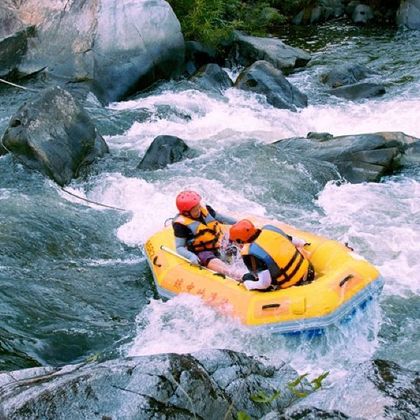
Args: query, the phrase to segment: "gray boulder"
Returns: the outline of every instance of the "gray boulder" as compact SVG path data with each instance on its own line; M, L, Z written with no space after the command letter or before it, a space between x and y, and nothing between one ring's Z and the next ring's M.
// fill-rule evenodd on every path
M343 378L334 382L334 386L329 389L325 388L309 396L287 411L286 414L294 413L298 410L340 410L342 417L336 418L369 419L414 419L419 418L420 410L420 383L419 372L403 368L394 362L383 360L375 360L362 363L354 368Z
M328 90L327 92L335 96L340 97L351 100L356 100L366 98L378 97L386 93L385 87L381 84L365 82L357 83L351 85L343 86Z
M200 68L209 63L216 62L217 53L215 49L196 41L185 41L185 65L187 74L191 76Z
M15 6L14 12L23 25L36 27L36 32L30 40L30 47L20 59L15 71L24 75L32 74L46 67L52 76L78 82L85 82L103 102L115 101L148 86L156 80L175 76L181 72L184 61L184 42L179 22L168 3L163 0L122 1L116 0L98 0L93 2L54 0L23 0L11 3Z
M15 10L11 2L6 2L0 5L0 77L2 78L6 77L14 72L27 51L28 45L28 39L36 34L34 26L27 26L19 19Z
M63 419L111 418L154 419L158 418L179 419L236 419L238 411L244 411L254 418L259 418L273 410L280 412L294 400L286 384L296 378L298 373L282 362L275 365L266 365L259 361L243 354L225 350L208 350L188 355L166 354L127 358L98 363L71 365L60 368L36 368L0 374L0 404L5 418L37 418L58 420ZM258 404L249 398L260 391L272 396L279 389L282 394L270 403Z
M332 68L320 74L320 81L325 84L331 88L335 88L352 84L356 83L375 73L370 69L364 65L360 64L344 64Z
M78 175L81 168L87 165L108 152L108 148L104 140L98 133L94 125L85 111L76 101L70 93L61 88L57 87L48 89L31 101L23 105L11 119L2 139L4 146L21 162L28 167L40 171L61 185L65 185Z
M281 140L274 143L284 153L291 152L309 158L330 162L334 164L345 179L351 183L370 182L379 181L382 176L392 173L404 163L403 155L418 153L418 145L420 140L400 132L382 132L380 133L340 136L328 140L324 138L320 141L306 138L296 138ZM411 156L411 161L415 160Z
M258 61L241 72L235 83L235 87L244 90L260 94L265 95L269 104L281 109L288 109L294 111L298 108L302 108L307 106L307 96L301 92L286 79L280 70L276 69L273 65L265 61Z
M264 60L270 63L279 70L290 70L297 67L303 67L312 59L310 54L301 49L289 46L284 43L279 39L275 38L268 38L249 36L237 31L234 34L234 39L230 55L230 60L244 66L248 66L259 60Z
M400 2L400 6L397 12L396 20L398 26L403 27L414 30L420 30L420 0L403 0Z
M306 24L313 24L325 21L339 17L344 14L344 9L343 0L320 0L316 2L307 2L307 6L306 6L292 19L292 23L299 25Z
M0 39L6 38L11 35L24 29L26 27L17 15L14 2L10 0L3 0L0 6L0 23L1 21L0 30Z
M330 69L320 75L320 81L332 88L326 92L330 94L350 100L356 100L366 98L376 97L384 94L386 90L384 85L372 82L359 82L376 73L364 65L360 64L345 64Z
M359 24L366 24L370 22L374 17L374 14L370 6L365 4L360 4L356 5L352 13L352 19L354 23Z
M181 139L175 136L165 135L160 135L155 138L149 147L140 163L137 167L138 169L147 170L154 170L161 169L172 163L178 162L184 159L196 156L196 152L189 148L187 144Z
M221 93L228 88L233 87L233 82L225 71L218 65L214 63L210 63L200 68L189 80L194 83L199 87L207 91L214 91L218 93Z

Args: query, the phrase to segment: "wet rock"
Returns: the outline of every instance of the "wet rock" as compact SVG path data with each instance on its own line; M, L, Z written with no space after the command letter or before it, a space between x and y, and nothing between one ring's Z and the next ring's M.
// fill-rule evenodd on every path
M398 26L404 27L408 29L416 30L420 30L420 0L401 0L399 10L398 8L396 19Z
M217 64L212 63L204 66L196 73L192 76L189 80L194 83L201 88L208 91L213 91L221 93L228 88L233 87L233 82L225 71Z
M17 68L18 73L28 75L48 66L48 74L59 79L87 84L104 103L120 99L150 85L157 80L179 75L184 63L184 42L179 22L168 3L164 0L144 1L138 2L134 1L102 0L91 2L83 1L22 0L10 3L10 7L24 26L34 26L36 31L30 42L30 47L21 59ZM0 28L4 24L0 20Z
M16 69L27 51L28 45L28 39L35 34L35 26L26 26L18 17L16 11L11 3L7 4L7 2L0 5L0 77L3 78L10 76L16 76Z
M371 98L380 96L386 93L385 85L374 83L363 82L345 86L343 86L328 90L327 92L335 96L344 98L350 100L357 100L365 98Z
M207 64L211 63L216 62L216 57L217 55L216 50L199 42L195 41L185 41L185 59L186 63L185 65L187 74L191 76L199 69Z
M289 109L296 112L296 108L307 107L307 96L301 92L288 81L281 72L271 64L265 61L257 61L249 67L242 71L235 83L235 87L244 90L260 94L265 95L269 104L281 109Z
M7 154L8 152L5 147L4 148L1 138L0 141L0 156Z
M293 23L297 25L304 25L317 23L325 21L342 16L344 12L343 0L320 0L314 4L310 3L295 16L292 20Z
M298 408L305 409L309 408L321 410L340 410L344 415L354 418L370 419L375 418L388 419L412 419L419 418L420 410L420 380L418 372L406 369L390 361L380 360L375 360L363 363L354 368L344 379L335 382L333 386L321 390L312 394L287 411L294 412Z
M61 185L67 184L72 178L77 177L81 168L91 163L97 158L108 152L108 148L103 138L101 137L87 114L70 93L61 88L57 87L48 89L31 101L22 106L11 119L2 140L3 145L22 163L29 168L40 171Z
M310 54L301 49L292 47L287 45L280 40L275 38L268 38L249 36L237 31L235 31L234 40L229 56L229 60L243 66L248 66L259 60L264 60L270 63L276 68L280 70L290 70L299 67L303 67L309 62L311 58Z
M189 148L187 144L181 139L175 136L165 135L160 135L155 138L137 167L138 169L147 170L154 170L161 169L172 163L178 162L182 160L196 156L197 152Z
M367 67L361 64L347 64L343 65L337 66L321 74L320 79L321 82L327 85L331 88L337 88L342 86L349 85L356 83L375 73Z
M16 10L13 3L9 0L3 0L0 6L0 23L1 21L0 30L0 40L9 36L24 29L26 25L24 25L17 15Z
M0 39L0 77L3 78L11 76L11 78L16 78L19 76L18 67L28 49L28 39L34 35L35 29L32 25L20 31L15 32L13 35ZM35 72L43 69L42 65Z
M327 141L320 141L312 139L296 138L282 140L273 143L285 153L289 151L310 158L331 162L336 166L342 176L348 181L354 183L379 181L382 176L391 174L404 163L403 155L408 152L416 156L416 147L420 140L400 132L382 132L378 133L343 136L335 137Z
M310 407L293 410L289 410L288 414L275 417L264 416L261 420L317 420L325 419L338 420L342 420L349 419L349 417L343 413L339 411L335 410L322 410L317 408Z
M326 141L332 139L334 136L332 134L325 132L310 132L307 134L307 138L310 139L314 139L320 141Z
M224 350L208 350L189 355L165 354L120 359L99 363L71 365L60 368L38 368L0 374L0 404L6 418L20 418L69 419L69 413L74 413L75 418L138 418L145 419L166 418L187 419L191 418L214 419L235 419L239 411L247 412L252 418L259 418L272 411L280 412L289 405L291 396L287 389L287 383L296 378L297 373L284 363L268 366L257 360L240 353ZM261 391L271 395L277 390L285 391L271 403L259 404L252 401L250 397Z
M372 10L370 6L365 4L359 4L357 5L356 5L352 13L352 19L354 23L359 24L366 24L371 21L374 17L373 11Z
M376 73L364 65L358 64L350 64L346 65L341 65L331 69L320 76L320 81L332 88L326 92L336 96L351 100L374 97L382 95L386 92L384 85L371 82L359 82L362 80Z

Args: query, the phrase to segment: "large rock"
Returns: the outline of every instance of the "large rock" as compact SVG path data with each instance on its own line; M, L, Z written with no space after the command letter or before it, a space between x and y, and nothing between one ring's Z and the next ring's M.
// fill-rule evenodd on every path
M160 135L155 138L149 147L140 163L139 163L138 168L144 170L152 170L161 169L172 163L180 161L186 158L196 156L196 152L189 148L187 144L181 139L175 136L165 135Z
M0 5L0 77L3 78L13 74L27 51L28 45L28 39L35 35L35 28L32 26L26 26L18 17L16 11L13 7L13 3L6 2Z
M16 71L23 74L32 74L46 67L51 75L80 82L86 82L104 102L117 100L149 85L158 79L171 77L180 73L184 60L184 42L179 23L169 4L163 0L99 0L93 1L71 0L22 0L14 3L16 16L24 25L36 27L36 32L29 42L31 46L16 67Z
M196 41L185 41L185 65L186 71L189 76L193 75L196 71L205 65L211 63L216 62L217 51L213 48Z
M362 64L345 64L333 67L324 72L320 75L320 81L327 85L331 88L335 88L339 87L353 84L358 82L375 73L369 68Z
M213 91L219 93L221 93L228 88L232 87L233 83L229 76L219 65L214 63L210 63L200 68L189 80L196 84L199 87L207 91Z
M287 45L279 39L275 38L268 38L249 36L237 31L234 35L234 40L230 54L230 58L234 62L244 66L248 66L259 60L264 60L270 63L279 70L290 70L297 67L303 67L311 60L311 55L305 51L301 49L293 47Z
M351 100L356 100L366 98L378 97L386 93L385 87L381 84L365 82L357 83L351 85L343 86L328 90L327 92L335 96L340 97Z
M235 83L235 87L244 90L264 95L266 96L267 102L277 108L294 110L307 106L307 96L301 92L284 77L281 71L277 69L271 64L265 61L258 61L253 64L241 72Z
M344 6L342 0L319 0L316 2L305 2L308 4L292 19L292 23L299 25L304 24L313 24L342 16L344 13Z
M268 366L246 355L225 350L210 350L187 355L165 354L128 358L99 363L72 365L61 368L36 368L0 374L0 404L5 418L76 419L112 418L141 419L169 418L174 419L236 419L238 411L244 411L254 418L260 418L271 410L281 411L294 400L286 384L297 377L297 373L282 362ZM252 395L263 392L270 396L279 390L282 394L270 403L258 404L250 400Z
M416 30L420 30L420 0L402 0L399 8L397 14L396 20L398 25L406 28Z
M359 24L366 24L374 18L374 14L370 6L365 4L359 4L357 5L356 5L352 13L352 19L354 23Z
M344 378L334 381L334 386L324 389L312 394L289 410L290 414L297 411L297 407L321 410L339 410L342 416L337 418L368 419L418 419L420 414L420 380L418 372L403 368L393 362L384 360L373 360L361 364L352 369Z
M2 140L5 147L22 163L30 168L38 170L50 177L60 185L64 185L79 174L81 168L107 152L108 148L103 138L98 134L94 125L87 114L70 93L61 88L57 87L46 90L38 97L22 106L11 119Z
M372 82L359 82L362 80L376 73L364 65L360 64L344 64L332 68L321 74L320 81L333 89L326 91L333 95L347 99L352 100L375 97L383 95L386 91L384 85Z
M343 177L350 182L354 183L379 181L383 175L392 174L394 170L400 167L403 162L403 157L406 153L415 154L420 140L400 132L382 132L378 133L342 136L319 140L306 138L295 138L282 140L273 143L285 153L290 152L310 158L331 162L336 166ZM415 161L411 155L410 160Z

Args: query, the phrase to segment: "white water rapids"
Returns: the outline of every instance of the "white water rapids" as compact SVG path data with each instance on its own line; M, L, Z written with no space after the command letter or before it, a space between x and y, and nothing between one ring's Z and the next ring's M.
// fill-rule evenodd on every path
M244 211L279 218L289 223L287 215L273 213L268 204L252 200L254 186L252 181L253 173L236 173L235 167L219 169L232 171L232 178L243 178L243 189L232 188L230 184L213 179L211 171L206 171L205 162L224 155L231 147L244 143L269 143L275 140L295 136L305 136L309 131L327 132L338 135L391 131L399 131L420 138L420 127L416 121L420 111L420 100L411 98L371 100L361 104L333 100L329 105L312 105L297 113L273 108L256 96L231 89L222 97L215 97L193 90L178 92L168 91L136 100L112 104L113 109L146 109L154 115L158 106L165 105L192 118L188 121L175 115L167 118L152 118L142 123L137 122L123 135L106 138L112 153L135 152L140 159L154 138L161 134L176 135L185 140L189 146L200 150L204 171L186 161L173 165L167 170L161 170L146 179L125 177L119 173L107 173L97 176L87 195L90 199L131 210L133 216L115 232L118 240L130 246L142 246L150 235L161 229L165 220L175 214L174 196L183 188L197 189L207 202L223 213ZM378 332L384 320L382 306L376 303L354 317L352 323L332 329L324 336L306 340L296 337L275 337L265 333L249 331L232 320L227 320L202 304L199 299L188 296L179 296L169 301L153 300L137 316L137 334L133 341L122 349L124 354L137 355L171 352L185 353L207 348L227 348L252 354L263 354L272 359L280 358L289 362L300 372L318 373L324 370L332 371L329 381L342 376L349 365L372 358L380 345ZM358 252L378 266L385 280L385 287L380 302L390 296L408 297L419 293L420 193L418 172L414 177L396 176L377 184L339 185L329 182L313 200L310 211L305 207L295 209L299 216L292 221L297 226L352 244ZM413 367L418 366L418 358L407 361ZM272 181L267 176L267 189ZM299 169L305 177L305 167ZM413 358L414 349L407 357Z

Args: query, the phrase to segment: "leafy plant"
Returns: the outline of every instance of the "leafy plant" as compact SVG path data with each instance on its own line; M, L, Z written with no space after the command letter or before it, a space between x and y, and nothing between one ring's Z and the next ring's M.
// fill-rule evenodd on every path
M270 403L280 396L280 394L281 394L279 390L276 390L271 396L267 395L264 391L261 390L255 394L250 397L252 401L256 402L257 403Z
M175 13L180 21L185 38L197 40L212 46L216 46L224 39L228 38L230 34L237 24L235 20L235 16L228 16L231 11L231 5L229 6L222 0L168 0L173 8Z
M168 0L180 22L185 38L200 41L208 45L216 47L229 38L233 30L239 29L249 34L264 36L282 25L302 7L309 0L289 0L285 1L275 0L231 0L227 1L221 0Z
M303 398L321 388L324 380L329 374L327 370L314 379L309 382L303 380L308 377L308 373L300 375L295 379L287 384L288 388L295 397L299 398ZM272 395L268 395L265 391L261 390L255 394L251 395L250 399L254 402L260 404L270 404L277 398L282 394L278 389ZM295 399L291 399L289 403L290 405Z
M251 420L251 417L245 412L241 411L237 413L237 420Z
M322 387L322 382L329 374L328 370L311 381L307 384L302 383L303 379L307 377L308 373L298 376L295 380L288 383L288 388L295 396L299 398L303 398Z

